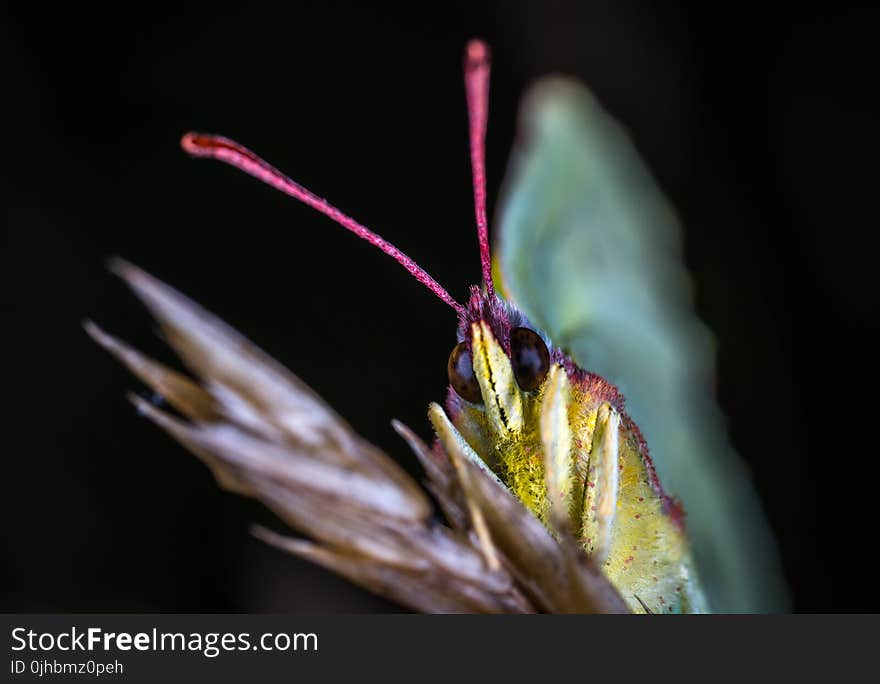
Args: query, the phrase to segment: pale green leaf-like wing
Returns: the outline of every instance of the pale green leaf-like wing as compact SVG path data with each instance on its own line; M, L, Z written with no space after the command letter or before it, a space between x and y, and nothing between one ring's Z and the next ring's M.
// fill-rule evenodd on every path
M627 409L644 434L666 491L682 500L699 573L713 610L725 612L769 612L787 609L787 594L774 542L743 463L731 448L722 415L713 396L714 352L712 336L693 311L690 279L682 263L680 225L623 130L605 113L586 88L575 81L554 76L538 83L525 99L520 120L520 134L506 178L496 234L496 272L507 295L580 365L617 383L627 400Z

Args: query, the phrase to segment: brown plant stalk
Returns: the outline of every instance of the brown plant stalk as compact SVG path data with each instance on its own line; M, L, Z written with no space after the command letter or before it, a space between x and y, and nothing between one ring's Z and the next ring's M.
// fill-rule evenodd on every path
M224 489L259 500L305 538L288 537L258 526L253 533L270 544L329 569L378 594L416 610L433 613L611 613L628 612L619 594L573 539L553 536L498 480L463 452L447 453L438 442L429 448L413 431L395 420L392 424L418 458L427 475L425 484L447 522L438 522L430 496L383 451L364 440L307 385L240 334L178 292L129 263L114 261L112 268L155 315L164 337L193 375L188 376L164 366L87 322L86 332L176 410L172 413L130 394L138 410L204 462Z

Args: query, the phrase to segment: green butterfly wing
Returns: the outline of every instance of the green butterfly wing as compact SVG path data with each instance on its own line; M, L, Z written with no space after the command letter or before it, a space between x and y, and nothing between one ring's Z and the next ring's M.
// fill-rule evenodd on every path
M519 136L504 185L496 242L496 276L505 294L578 363L616 383L627 399L627 410L643 431L665 489L683 502L698 572L714 612L770 612L787 610L787 595L775 545L745 468L729 443L723 419L709 385L714 373L713 337L693 312L690 280L682 262L680 225L623 131L602 109L587 90L573 79L549 78L536 85L524 101Z

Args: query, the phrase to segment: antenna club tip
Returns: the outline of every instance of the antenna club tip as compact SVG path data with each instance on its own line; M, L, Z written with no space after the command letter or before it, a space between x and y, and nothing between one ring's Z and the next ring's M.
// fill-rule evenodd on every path
M487 44L482 39L472 39L467 44L465 51L465 61L468 69L474 69L488 65L490 58L490 50Z
M184 134L180 140L180 146L185 152L193 156L207 156L210 152L211 146L211 136L206 135L191 131Z

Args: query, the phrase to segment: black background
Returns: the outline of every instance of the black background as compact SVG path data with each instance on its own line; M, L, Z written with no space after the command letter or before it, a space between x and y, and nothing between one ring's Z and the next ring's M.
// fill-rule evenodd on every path
M337 2L291 3L278 10L179 6L172 12L15 9L0 19L3 284L2 599L2 610L327 611L392 610L392 606L249 538L248 525L265 516L257 505L220 492L201 465L137 415L121 395L138 385L83 334L79 321L87 316L167 361L146 313L103 265L109 255L121 255L190 294L294 369L362 433L410 463L388 420L396 416L428 436L425 406L445 395L445 361L454 341L454 315L392 261L315 213L227 168L188 159L178 148L179 135L192 128L234 136L405 250L461 300L480 271L473 226L461 65L462 45L475 34L487 39L495 52L487 162L491 198L497 193L513 139L517 99L536 76L559 70L581 77L629 131L686 224L686 258L696 283L697 310L719 337L719 394L736 448L750 465L781 547L797 611L866 611L880 606L868 560L876 537L873 340L865 330L874 310L876 204L878 13L853 7L794 12L626 2L444 3L375 8Z

